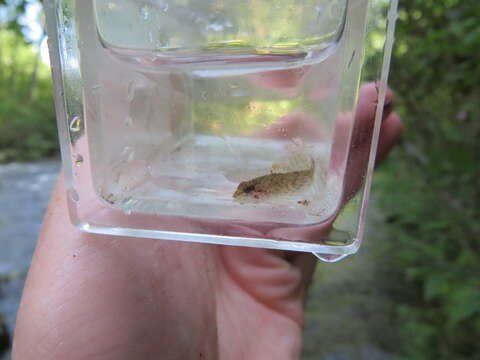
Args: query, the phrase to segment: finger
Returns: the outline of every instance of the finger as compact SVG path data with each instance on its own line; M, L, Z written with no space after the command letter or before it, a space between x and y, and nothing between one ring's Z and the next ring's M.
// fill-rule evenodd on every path
M379 141L377 150L376 165L380 164L391 150L399 141L403 132L403 128L404 128L399 115L395 113L391 113L383 122L381 126Z
M354 126L352 134L351 147L359 146L366 142L370 142L375 120L376 111L378 102L378 91L376 83L369 83L362 86L360 90L358 103L353 126ZM385 98L385 103L387 106L387 112L384 111L383 118L384 118L390 114L393 108L394 98L394 93L388 88Z
M376 84L370 83L362 86L352 131L351 143L346 145L345 140L333 149L340 154L336 156L343 160L341 157L342 151L348 153L348 157L343 161L346 161L344 193L343 204L357 194L358 189L362 186L370 157L371 144L375 123L375 119L378 101L378 90ZM394 93L388 88L385 99L386 111L384 111L382 125L383 133L380 133L379 143L382 147L379 147L380 155L379 162L383 159L386 154L398 140L401 134L400 128L401 124L398 115L393 116ZM340 129L344 131L349 128L348 123L349 118L347 116L344 122L348 122ZM341 164L337 158L336 165L339 169ZM394 118L393 122L387 119ZM345 149L349 145L349 150ZM344 149L339 147L343 145Z
M306 292L310 285L312 281L313 276L318 260L313 254L309 253L296 253L292 256L291 261L292 265L299 269L301 273L301 281L300 286L303 292L303 296L305 296Z
M365 172L370 155L370 149L378 98L378 93L375 83L363 85L360 91L359 101L355 118L347 115L338 115L337 120L337 126L332 153L332 167L340 167L344 154L350 153L346 173L346 183L344 191L345 196L341 204L343 204L356 194L363 181ZM401 133L401 123L398 115L392 114L394 101L394 93L389 89L386 94L385 102L384 119L381 129L381 135L378 148L379 160L383 158L398 140ZM316 241L328 232L330 226L321 226L288 227L273 229L268 235L279 239L292 240L300 238L306 241ZM315 268L316 259L309 254L284 253L284 257L300 270L302 274L302 282L304 287L308 284ZM296 114L290 118L296 121L296 127L301 126L304 119ZM348 144L348 133L352 129L352 143ZM352 128L352 120L355 120ZM343 206L340 205L338 211Z
M396 113L391 113L393 106L390 106L381 127L381 131L380 136L377 153L377 164L382 161L392 148L399 140L403 131L403 126L400 118ZM284 255L290 263L299 269L302 275L301 286L305 291L309 286L311 282L316 266L318 259L311 254L307 253L297 253L291 252ZM391 105L393 102L393 94L390 90L389 95ZM317 237L320 231L316 229L315 234Z

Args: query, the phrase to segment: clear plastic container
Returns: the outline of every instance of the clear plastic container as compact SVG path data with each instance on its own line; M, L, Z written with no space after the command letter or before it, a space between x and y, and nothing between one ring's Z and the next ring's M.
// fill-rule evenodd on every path
M56 92L56 105L71 220L80 230L95 233L313 252L325 261L335 261L358 250L363 233L368 196L383 107L396 12L396 0L241 1L231 0L46 0L46 9L52 68ZM356 115L360 85L375 80L379 94L375 120L367 121Z

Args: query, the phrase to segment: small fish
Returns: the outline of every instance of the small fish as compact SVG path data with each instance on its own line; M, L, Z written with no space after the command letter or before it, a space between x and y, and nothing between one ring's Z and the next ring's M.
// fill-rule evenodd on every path
M311 165L308 169L285 172L275 172L246 181L240 183L233 195L234 198L240 201L253 200L260 200L277 196L296 192L309 185L313 182L315 167L313 158L311 161ZM275 170L279 168L276 165L271 167Z

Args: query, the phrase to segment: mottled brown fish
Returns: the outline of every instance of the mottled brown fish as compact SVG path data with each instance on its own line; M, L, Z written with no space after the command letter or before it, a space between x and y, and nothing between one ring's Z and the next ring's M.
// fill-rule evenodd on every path
M314 176L314 162L312 158L310 167L304 170L277 173L273 173L255 178L241 183L239 184L237 189L233 195L234 198L240 201L256 200L260 200L290 193L294 193L311 184Z

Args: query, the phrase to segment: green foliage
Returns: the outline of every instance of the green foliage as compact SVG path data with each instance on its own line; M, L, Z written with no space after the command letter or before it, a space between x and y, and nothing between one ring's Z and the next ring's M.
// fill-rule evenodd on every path
M380 244L380 256L385 259L385 275L378 280L390 290L398 301L396 312L398 325L404 334L404 356L409 359L479 359L480 309L480 227L478 221L480 214L480 167L477 163L480 152L480 108L477 103L480 96L480 30L477 23L480 16L480 3L476 0L422 1L402 0L397 33L397 48L394 58L390 85L396 90L399 106L406 128L403 144L377 178L377 183L382 194L383 209L388 213L390 240Z
M57 140L50 74L48 68L41 62L38 52L34 51L32 45L26 43L20 33L4 28L0 33L0 99L0 158L0 162L31 160L53 155L57 152Z

